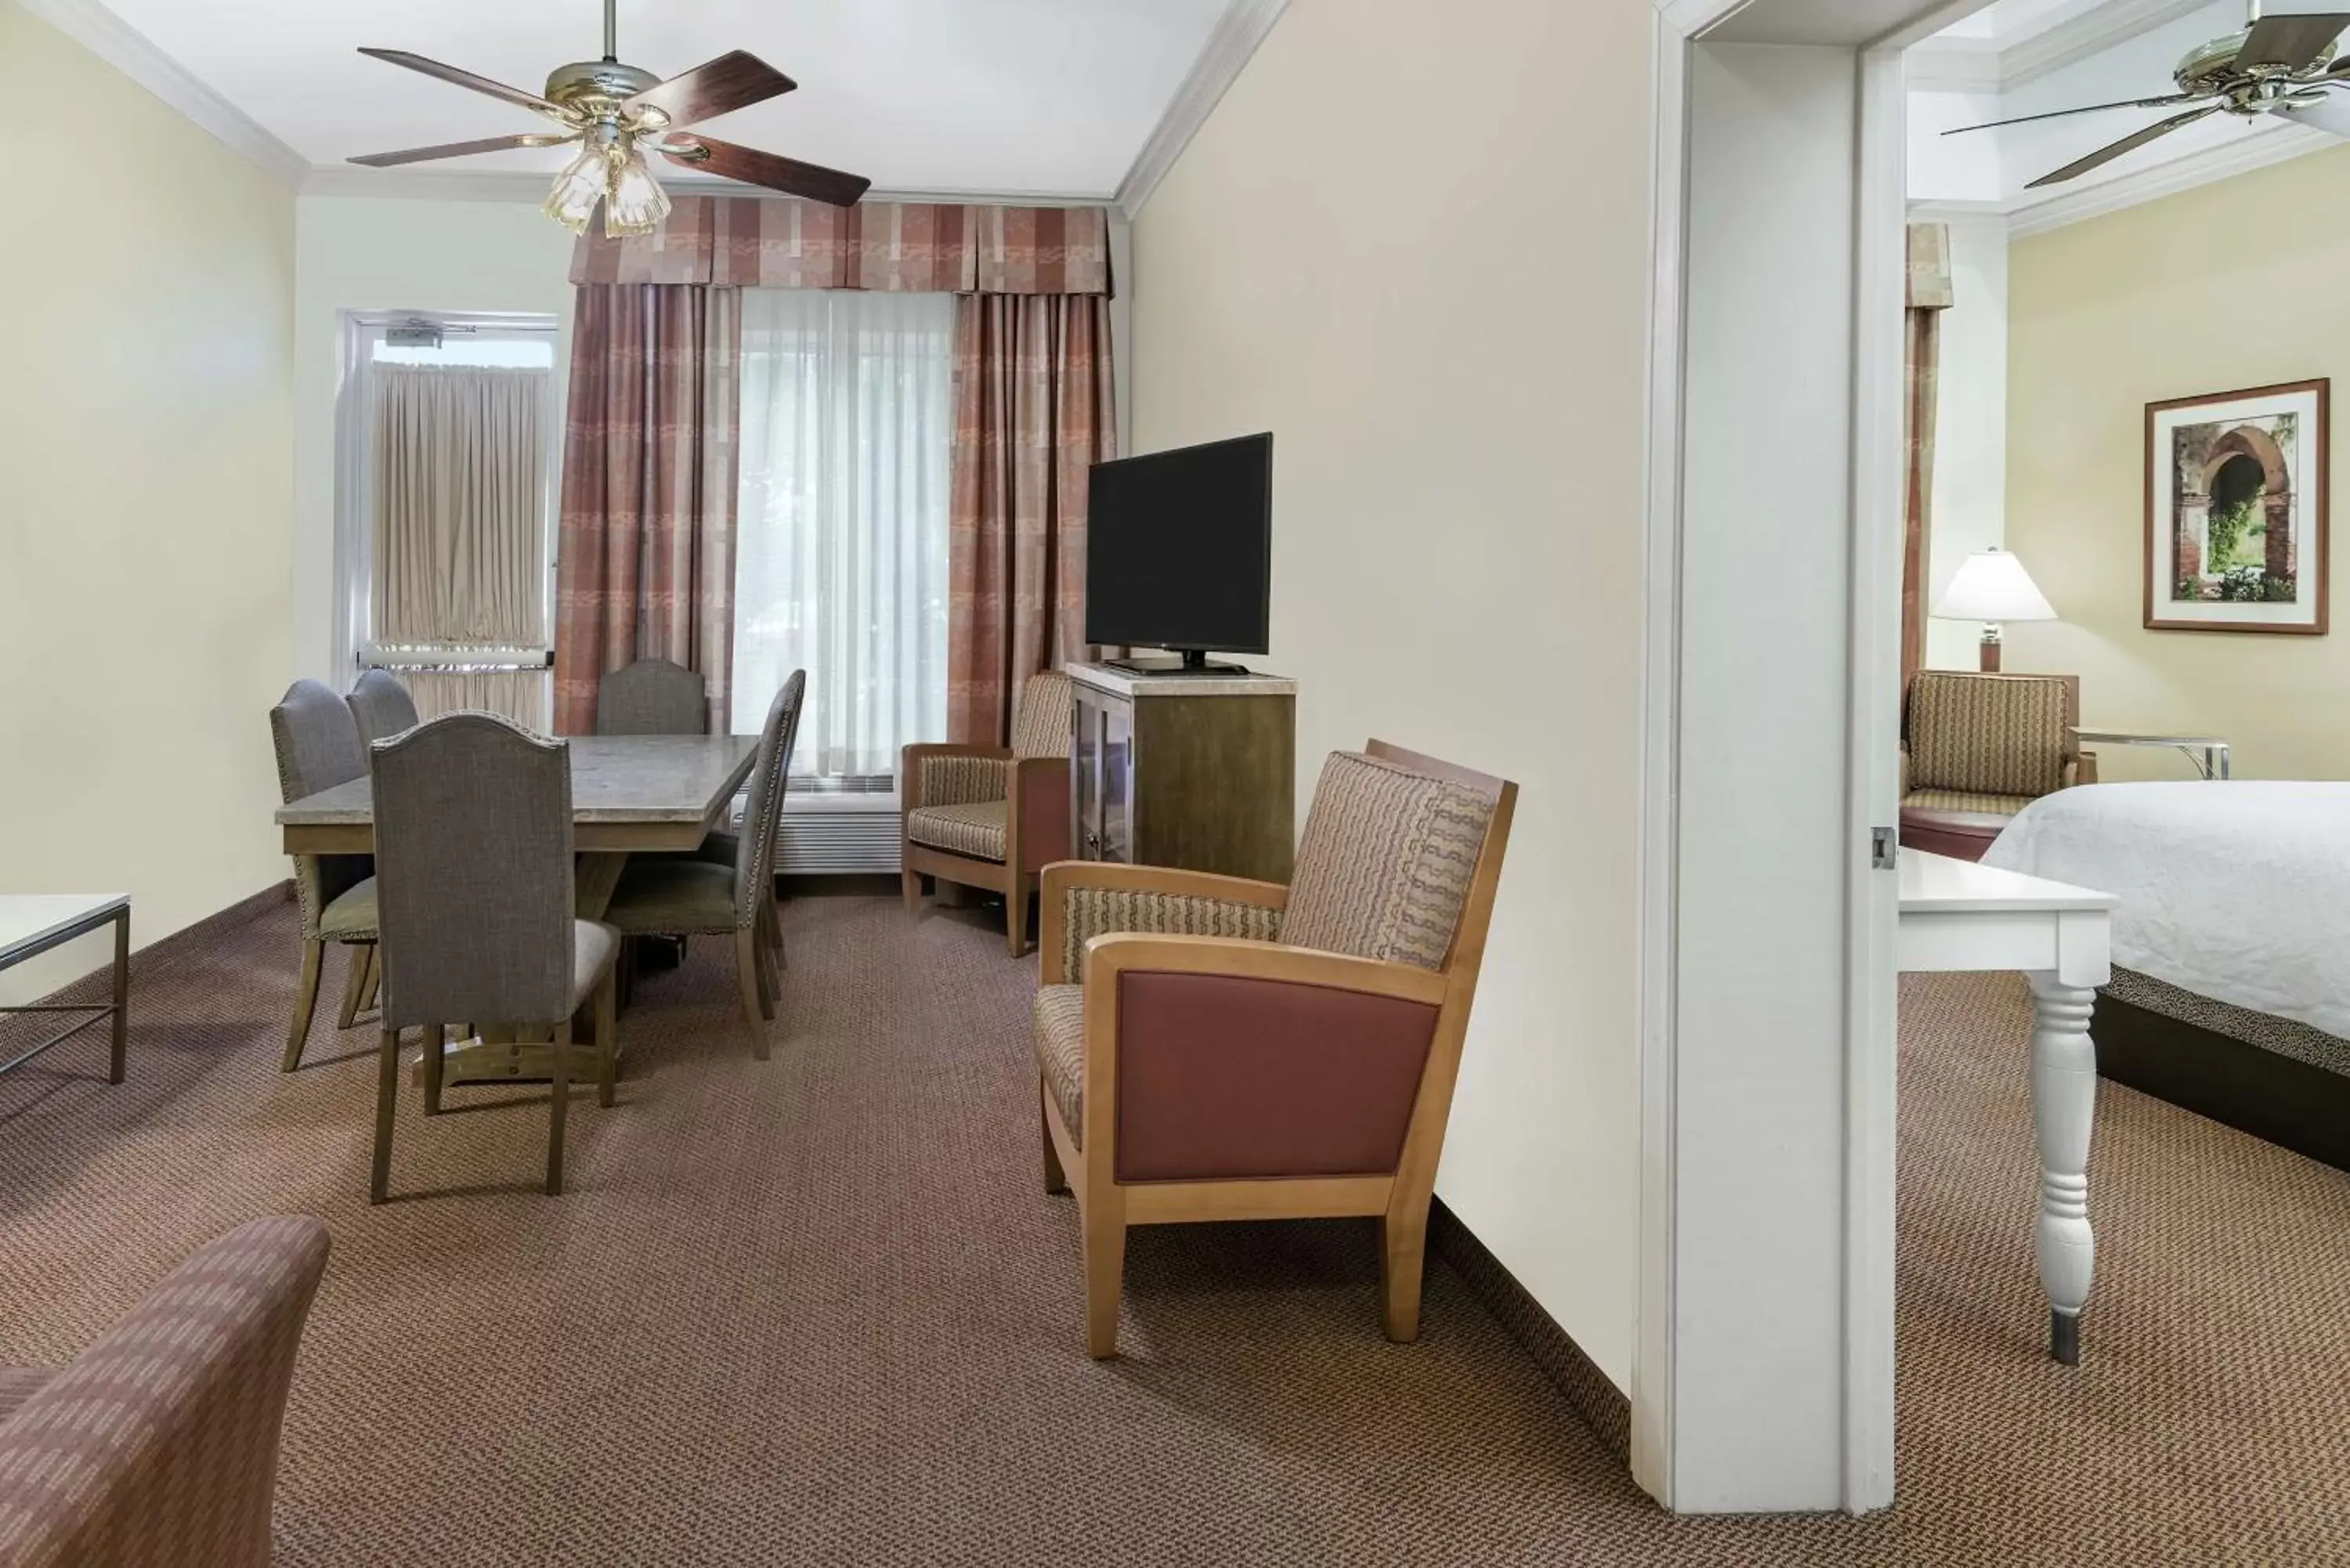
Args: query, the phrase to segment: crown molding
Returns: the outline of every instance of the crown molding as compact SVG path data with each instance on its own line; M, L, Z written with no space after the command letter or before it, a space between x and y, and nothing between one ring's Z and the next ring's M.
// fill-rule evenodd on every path
M2000 225L2012 240L2036 234L2162 198L2346 143L2343 140L2313 127L2282 124L2262 130L2178 159L2083 188L2050 195L2004 201L1921 201L1909 203L1908 215L1912 221Z
M68 36L230 149L286 185L299 186L312 167L307 159L188 71L96 0L20 0L26 10Z
M337 165L312 166L298 186L303 196L344 199L450 201L541 204L554 177L553 171L381 169ZM1107 193L977 191L874 190L865 199L885 202L1064 207L1109 205L1114 199ZM760 188L713 177L662 171L661 184L674 195L771 196Z
M2004 91L2082 61L2123 41L2204 8L2210 0L2106 0L2002 47L1992 38L1929 39L1913 47L1908 57L1908 86L1917 90Z
M1193 67L1140 151L1115 195L1116 205L1129 221L1135 218L1248 63L1286 8L1290 0L1231 0Z
M2020 206L2010 215L2011 237L2029 236L2266 167L2344 143L2343 140L2310 126L2281 125L2262 130L2176 160L2079 190Z

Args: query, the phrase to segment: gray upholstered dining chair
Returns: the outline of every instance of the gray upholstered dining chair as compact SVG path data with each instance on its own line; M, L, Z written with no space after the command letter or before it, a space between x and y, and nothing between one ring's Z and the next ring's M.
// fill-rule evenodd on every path
M747 810L732 867L689 855L631 856L605 915L608 922L628 936L733 935L743 1008L758 1060L770 1054L764 1022L774 1017L777 983L768 966L770 939L764 928L775 919L773 896L777 811L795 736L806 681L805 671L795 671L774 699L764 726L751 779Z
M406 687L392 674L381 669L369 669L361 674L347 699L363 746L390 737L416 726L420 720L418 710Z
M333 942L350 950L351 956L338 1028L351 1028L369 981L377 933L377 891L371 857L364 855L293 856L302 932L300 972L281 1066L289 1074L298 1067L314 1014L326 944ZM350 708L323 683L304 679L294 683L269 713L282 800L286 805L365 774L368 762Z
M701 676L665 659L641 659L601 677L598 691L596 733L600 736L707 733L709 715L706 688Z
M378 1107L369 1201L387 1198L401 1028L419 1025L423 1032L425 1113L440 1111L444 1025L457 1019L551 1027L551 1099L546 1189L559 1195L573 1046L572 1016L594 993L599 1102L612 1104L617 1012L614 971L619 935L607 924L575 919L574 850L568 747L490 713L445 714L370 749L384 967Z

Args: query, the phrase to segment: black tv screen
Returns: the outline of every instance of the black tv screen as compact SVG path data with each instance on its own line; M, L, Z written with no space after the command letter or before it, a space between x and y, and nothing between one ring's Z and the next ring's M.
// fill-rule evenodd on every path
M1268 652L1272 435L1266 433L1099 463L1091 469L1087 530L1087 640L1097 644L1261 654Z

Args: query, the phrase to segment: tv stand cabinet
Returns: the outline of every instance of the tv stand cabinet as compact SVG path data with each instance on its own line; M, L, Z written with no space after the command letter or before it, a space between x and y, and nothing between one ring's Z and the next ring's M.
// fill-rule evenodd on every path
M1077 664L1068 668L1074 689L1074 742L1071 753L1072 854L1082 859L1176 867L1284 883L1290 879L1295 846L1295 683L1288 679L1260 674L1139 673L1104 664Z

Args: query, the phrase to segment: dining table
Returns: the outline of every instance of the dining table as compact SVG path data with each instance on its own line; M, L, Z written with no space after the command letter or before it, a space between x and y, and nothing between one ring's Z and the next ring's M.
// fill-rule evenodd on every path
M755 763L758 735L575 736L567 739L575 853L575 912L580 919L601 919L632 854L690 853L728 818L732 803ZM287 855L373 854L375 846L370 780L363 775L285 805L275 813ZM552 1075L551 1046L543 1031L522 1030L493 1021L474 1021L477 1034L443 1044L444 1085L548 1080ZM596 1075L595 1047L584 1041L574 1045L573 1082L592 1081Z

